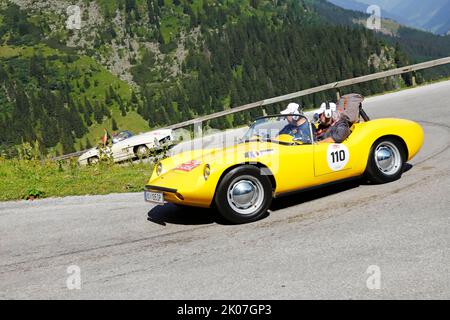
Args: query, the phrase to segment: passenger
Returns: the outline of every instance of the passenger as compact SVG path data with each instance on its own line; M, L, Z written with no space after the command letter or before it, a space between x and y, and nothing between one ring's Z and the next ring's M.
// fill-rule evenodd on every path
M301 141L305 143L311 143L310 132L310 128L308 123L306 119L302 117L302 113L303 112L299 111L300 105L296 103L290 103L285 110L282 111L281 114L288 115L286 118L288 123L279 133L279 135L283 134L287 134L293 136L294 140Z
M314 115L314 119L317 126L315 132L314 132L316 137L318 137L325 133L330 127L331 123L333 122L333 118L337 118L338 117L337 110L337 106L334 102L329 102L328 105L328 109L327 107L327 103L322 103L322 104L319 109Z
M328 103L323 103L315 116L320 121L316 133L316 137L317 141L322 142L327 142L342 143L350 134L350 127L351 123L347 117L339 112L335 103Z

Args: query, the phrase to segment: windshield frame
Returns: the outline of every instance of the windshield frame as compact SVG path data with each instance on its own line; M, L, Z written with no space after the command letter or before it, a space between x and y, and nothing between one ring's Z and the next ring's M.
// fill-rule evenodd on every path
M296 145L311 145L315 143L315 139L311 121L303 114L275 114L263 116L256 118L253 122L249 127L247 131L241 139L245 144L245 142L260 141L276 143L283 145L287 145L291 146ZM247 135L255 126L259 120L281 117L285 118L289 116L297 116L301 118L305 119L309 127L310 143L298 143L298 141L293 140L292 143L285 142L277 140L271 138L267 139L260 137L260 139L256 139L246 138Z

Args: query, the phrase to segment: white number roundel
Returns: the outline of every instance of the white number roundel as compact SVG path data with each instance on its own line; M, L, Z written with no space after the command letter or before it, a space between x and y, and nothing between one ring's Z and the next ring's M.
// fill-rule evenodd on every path
M349 160L350 156L348 148L344 145L340 144L330 144L327 151L327 160L329 168L334 171L338 171L343 169L347 164Z

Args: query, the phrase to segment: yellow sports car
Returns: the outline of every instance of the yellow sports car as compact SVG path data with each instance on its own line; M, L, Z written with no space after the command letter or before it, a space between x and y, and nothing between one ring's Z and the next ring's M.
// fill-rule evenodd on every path
M359 122L352 125L350 136L342 143L321 143L316 141L314 125L304 116L297 116L304 119L303 124L295 134L284 129L289 125L290 120L288 115L273 115L258 118L238 144L223 148L188 151L160 161L155 167L151 177L145 188L145 200L153 203L162 204L168 202L183 206L206 207L214 207L229 221L235 223L244 223L257 220L267 211L273 198L314 187L352 178L365 176L375 183L382 183L394 181L402 175L405 163L417 154L423 143L424 135L421 126L413 121L389 118Z

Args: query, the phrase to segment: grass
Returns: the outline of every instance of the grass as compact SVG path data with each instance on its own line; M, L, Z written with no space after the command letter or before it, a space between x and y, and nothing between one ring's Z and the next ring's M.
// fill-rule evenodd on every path
M0 58L7 59L19 56L22 51L22 49L20 48L15 48L7 46L0 46Z
M111 165L107 163L101 163L97 165L81 167L75 161L66 163L50 161L8 159L0 158L0 201L54 197L62 197L66 196L136 192L142 191L152 172L151 164L140 163L124 165Z
M116 10L118 9L120 1L102 0L97 0L97 2L101 9L103 14L107 11L112 15L114 15Z
M178 34L178 30L179 26L178 23L178 19L175 17L167 17L161 21L161 25L160 27L164 42L166 44L170 43L173 38Z

